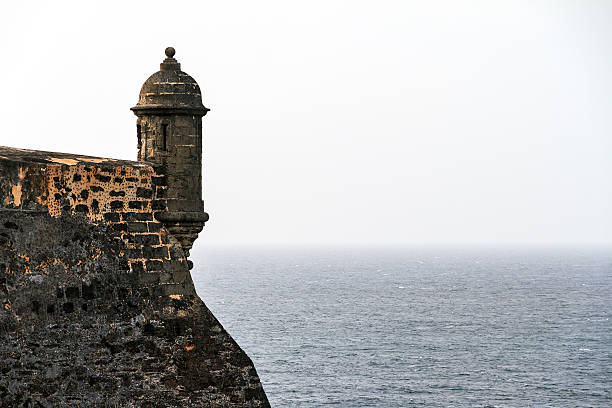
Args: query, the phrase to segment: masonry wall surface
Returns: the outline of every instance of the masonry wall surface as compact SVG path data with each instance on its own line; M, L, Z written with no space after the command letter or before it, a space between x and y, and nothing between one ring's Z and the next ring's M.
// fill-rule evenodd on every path
M0 407L38 406L48 407L79 406L173 407L183 406L222 407L268 407L268 402L252 362L223 328L196 294L182 246L156 217L167 210L167 178L147 163L114 160L0 147Z

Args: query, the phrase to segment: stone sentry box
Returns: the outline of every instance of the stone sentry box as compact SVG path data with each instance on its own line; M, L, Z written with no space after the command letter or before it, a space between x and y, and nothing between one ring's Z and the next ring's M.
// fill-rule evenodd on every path
M208 219L208 214L204 212L202 197L202 117L210 110L203 105L200 87L192 77L181 71L180 65L174 57L176 51L171 46L164 51L167 57L160 65L160 70L149 77L142 86L138 104L131 109L137 116L138 160L152 163L157 172L167 176L167 211L156 216L180 242L187 256L198 234Z
M201 120L206 112L197 83L181 70L170 47L160 69L143 84L138 104L132 109L138 118L138 162L22 149L0 146L0 407L192 407L270 407L254 365L198 297L190 273L189 250L209 216L204 212L201 183L202 137Z

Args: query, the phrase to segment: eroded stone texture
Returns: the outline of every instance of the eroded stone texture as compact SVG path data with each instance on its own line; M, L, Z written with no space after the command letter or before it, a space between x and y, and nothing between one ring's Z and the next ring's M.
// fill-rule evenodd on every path
M188 251L207 218L201 198L201 116L205 113L199 93L186 99L193 107L178 106L183 100L179 92L193 92L193 88L167 83L154 88L166 95L157 99L178 104L163 112L153 105L137 112L141 130L141 143L151 142L152 156L142 156L146 150L142 145L138 162L0 147L0 407L270 407L253 364L197 296L189 271ZM162 64L177 68L171 54ZM158 130L165 122L165 141ZM157 96L145 95L150 102Z
M0 148L0 339L0 400L3 406L22 406L36 402L44 406L247 406L269 406L252 363L196 295L182 248L178 242L154 216L165 209L164 199L156 196L164 187L153 182L158 175L151 166L139 162L90 161L74 156Z

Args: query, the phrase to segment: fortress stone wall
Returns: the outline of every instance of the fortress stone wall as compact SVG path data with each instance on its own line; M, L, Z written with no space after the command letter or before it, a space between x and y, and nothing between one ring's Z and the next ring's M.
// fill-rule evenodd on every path
M172 76L185 76L170 51L162 66L163 75L153 74L155 90L145 83L137 106L139 161L128 161L0 147L0 407L269 407L253 363L218 322L195 292L190 273L189 250L208 217L201 202L201 118L206 112L196 82L186 87Z

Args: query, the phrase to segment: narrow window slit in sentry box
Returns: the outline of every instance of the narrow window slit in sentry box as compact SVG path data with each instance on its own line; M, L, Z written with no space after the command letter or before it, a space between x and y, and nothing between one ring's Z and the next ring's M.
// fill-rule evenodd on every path
M167 151L167 129L168 125L166 124L162 124L162 146L164 151Z
M139 150L141 147L141 125L139 124L137 124L137 146Z

